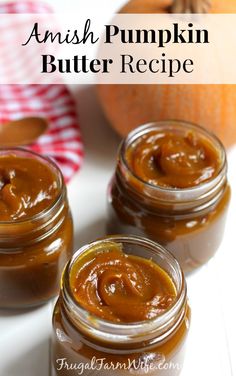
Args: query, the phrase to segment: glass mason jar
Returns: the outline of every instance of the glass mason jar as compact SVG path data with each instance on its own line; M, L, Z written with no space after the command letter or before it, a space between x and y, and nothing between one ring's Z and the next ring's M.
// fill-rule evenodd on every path
M185 272L189 272L205 263L214 255L222 240L230 197L230 188L227 181L227 162L225 149L217 137L200 126L178 121L164 121L144 125L132 131L122 143L118 153L118 159L115 173L108 188L108 207L107 234L133 234L147 237L165 246L177 259ZM147 183L134 174L126 160L126 153L131 144L144 135L152 131L173 132L178 135L184 135L188 132L194 132L208 142L218 152L220 163L217 175L208 180L190 188L168 188Z
M60 286L60 280L62 271L66 263L71 256L73 248L73 226L72 219L68 203L66 187L61 173L57 166L50 160L35 153L21 149L3 149L0 153L1 156L6 155L13 155L17 157L29 158L33 158L46 165L52 172L56 178L59 193L52 204L41 212L31 217L7 221L0 221L0 308L24 308L39 305L47 301L58 294ZM40 176L38 178L40 182Z
M173 376L179 375L183 364L185 342L189 330L190 316L190 309L188 305L186 284L184 276L178 263L174 257L161 246L149 240L140 237L112 236L91 243L78 250L66 267L62 278L60 295L55 307L53 317L53 332L51 349L52 363L52 375L73 376L80 374L87 375L93 374L105 376L110 374L115 375L142 374ZM168 275L174 283L177 294L175 302L172 306L157 317L149 320L127 324L115 323L98 318L81 307L72 294L70 283L70 274L73 266L79 258L97 246L106 245L106 242L115 242L122 245L124 253L142 257L151 260L159 265Z

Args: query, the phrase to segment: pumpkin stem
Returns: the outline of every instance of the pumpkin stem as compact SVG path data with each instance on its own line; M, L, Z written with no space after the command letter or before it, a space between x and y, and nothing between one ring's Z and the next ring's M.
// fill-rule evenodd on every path
M174 13L207 13L209 10L211 6L211 0L174 0L173 4L171 8L171 12Z

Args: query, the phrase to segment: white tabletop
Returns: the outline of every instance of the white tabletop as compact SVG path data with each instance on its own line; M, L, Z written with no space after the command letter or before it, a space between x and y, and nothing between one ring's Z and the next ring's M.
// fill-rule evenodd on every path
M234 196L236 189L236 146L229 154L229 176L233 192L224 241L216 257L210 262L188 278L188 293L192 310L192 320L191 329L188 341L185 366L181 376L228 376L236 374L236 330L235 319L236 315L235 302L235 242L234 236L235 226L236 200ZM109 127L98 104L94 87L90 86L72 86L71 90L75 96L78 106L79 118L85 149L85 158L82 169L74 178L68 187L69 198L73 214L75 229L75 249L79 248L83 244L105 234L106 202L106 188L114 168L116 152L120 139ZM0 311L0 376L49 376L49 343L51 328L51 319L53 303L51 302L44 306L31 311L17 312ZM80 0L61 1L49 0L57 11L63 11L66 2L67 11L71 11L73 4L89 7L93 2L93 8L97 7L98 13L102 18L102 10L105 6L111 13L122 4L125 0L105 0L85 2Z

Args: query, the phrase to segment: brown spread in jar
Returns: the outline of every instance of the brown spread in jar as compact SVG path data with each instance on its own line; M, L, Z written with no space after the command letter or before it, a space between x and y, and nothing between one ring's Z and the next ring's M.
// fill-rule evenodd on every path
M186 284L184 276L178 263L168 251L156 243L144 238L131 236L116 235L97 240L81 247L74 255L65 268L62 278L60 295L54 309L53 320L53 329L51 347L52 375L75 376L79 373L75 366L68 369L67 365L91 364L95 359L95 366L92 371L99 375L105 376L111 373L115 375L123 375L138 374L174 376L179 375L183 364L184 350L191 319L191 311L188 304ZM177 364L178 368L161 371L157 366L163 362ZM104 360L105 367L96 367L96 360ZM91 368L84 368L82 373L86 376L91 374ZM139 364L144 362L151 366L141 369Z
M11 221L21 219L26 219L40 213L54 202L59 193L57 179L55 175L46 164L41 163L37 160L32 158L18 157L14 155L0 156L0 221Z
M79 304L89 312L103 319L115 322L122 322L124 323L142 321L154 318L168 309L174 303L176 296L176 289L171 279L165 271L152 261L138 256L130 255L123 253L121 244L111 243L106 242L100 249L90 252L77 260L71 271L70 284L74 297Z
M0 154L0 308L20 308L38 305L47 301L58 293L61 274L65 264L71 255L73 246L73 226L67 198L66 189L61 172L53 162L32 152L22 149L1 149Z
M136 176L149 184L161 186L169 188L184 188L196 186L215 177L219 171L220 161L219 154L212 144L199 136L194 132L188 132L184 135L180 135L173 132L153 131L144 135L134 142L130 146L126 152L126 159L129 166Z
M230 200L230 189L227 179L227 159L225 150L218 138L200 126L180 121L165 121L151 123L137 128L124 139L119 150L116 168L108 190L108 209L107 234L121 233L126 234L133 234L146 237L163 245L175 255L185 272L189 272L205 263L214 255L222 240L227 212Z

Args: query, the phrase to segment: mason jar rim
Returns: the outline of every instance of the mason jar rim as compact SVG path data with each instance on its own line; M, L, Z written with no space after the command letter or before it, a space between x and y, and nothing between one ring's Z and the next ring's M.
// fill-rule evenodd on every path
M218 137L212 132L199 125L189 122L181 120L166 120L162 121L150 122L136 128L127 135L121 143L119 148L118 157L124 170L128 173L137 181L152 190L161 194L167 193L169 197L176 196L186 197L186 202L192 194L197 194L197 197L202 196L205 192L209 192L225 182L225 176L227 172L227 160L224 146ZM208 138L220 151L221 164L218 171L217 175L211 179L192 187L182 188L164 187L157 185L151 184L141 178L132 171L125 157L125 153L128 147L140 137L149 132L156 129L171 130L177 127L182 127L183 131L192 130L200 131L202 135Z
M83 246L74 254L72 258L67 264L64 270L61 280L61 290L63 301L72 316L75 315L75 321L83 325L98 338L106 339L110 341L114 340L114 343L119 342L132 343L139 338L145 337L145 335L153 335L159 327L165 329L183 309L185 305L187 297L187 288L185 278L182 270L178 262L173 255L158 243L142 237L132 235L111 235L89 243ZM168 309L155 318L147 320L130 323L115 323L111 321L105 320L95 315L90 313L79 304L74 297L70 287L70 280L69 282L70 271L74 263L82 254L95 246L108 242L115 242L125 244L125 243L143 246L145 248L159 253L175 270L179 279L179 286L174 304ZM161 335L158 340L161 340L163 335L166 337L170 333L170 329ZM172 333L179 321L170 327Z
M0 148L0 159L2 155L20 154L19 156L28 158L33 157L36 159L41 160L44 164L48 165L51 170L54 169L58 184L58 188L59 192L54 201L46 208L39 213L36 214L29 218L24 219L18 219L14 220L14 224L21 224L25 223L29 221L36 221L41 220L44 216L48 214L55 209L61 200L64 194L63 189L63 185L64 179L61 171L54 161L50 158L39 154L33 151L20 147L8 147L6 148ZM7 226L12 224L12 221L0 221L0 226Z

